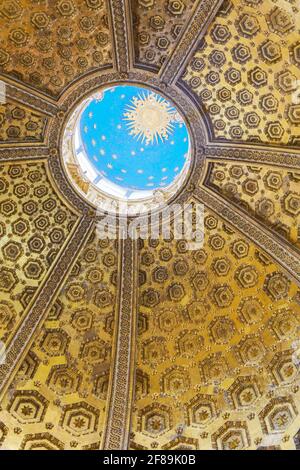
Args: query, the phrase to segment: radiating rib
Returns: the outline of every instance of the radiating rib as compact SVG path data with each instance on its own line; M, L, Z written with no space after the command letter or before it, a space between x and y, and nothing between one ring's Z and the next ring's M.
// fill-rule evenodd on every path
M160 72L161 79L164 83L171 84L175 82L180 74L181 74L190 60L195 49L200 40L203 38L209 26L213 20L218 10L223 2L223 0L199 0L192 17L179 37L179 41L173 52L163 65Z
M107 5L110 17L110 22L112 29L114 46L113 49L115 66L119 73L127 73L133 65L133 54L132 23L132 17L130 4L130 0L111 0L107 1Z
M5 94L6 98L10 98L19 102L34 109L39 112L45 115L52 116L56 114L58 110L58 106L54 103L48 100L41 95L36 92L32 91L29 87L18 86L18 83L9 79L0 76L0 80L5 83Z
M128 238L124 240L120 240L119 257L119 268L118 299L115 315L114 348L110 377L110 381L105 431L102 442L102 448L106 450L123 450L128 448L129 435L130 431L130 422L134 389L134 379L135 369L134 362L136 342L137 306L136 296L138 287L136 281L138 273L137 258L137 242Z
M226 145L220 144L210 144L205 149L206 158L212 161L233 161L241 163L260 164L265 164L297 169L300 168L300 149L290 148L286 147L260 146L251 145L251 148L248 144L233 146L233 144Z
M49 154L49 149L44 146L39 146L33 147L26 146L22 147L11 147L7 148L3 147L2 149L0 146L0 162L15 162L24 161L37 160L46 159Z

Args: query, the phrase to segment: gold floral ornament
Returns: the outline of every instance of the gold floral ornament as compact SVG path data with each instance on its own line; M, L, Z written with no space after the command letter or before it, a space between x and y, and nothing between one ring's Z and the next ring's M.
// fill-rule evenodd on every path
M144 92L143 95L139 95L131 100L131 105L127 105L127 109L124 115L124 120L128 121L127 125L130 130L129 134L132 135L139 140L140 139L148 145L149 144L158 143L159 139L162 141L167 140L169 135L173 134L174 126L172 123L174 120L174 110L166 100L154 93L149 93L147 96Z

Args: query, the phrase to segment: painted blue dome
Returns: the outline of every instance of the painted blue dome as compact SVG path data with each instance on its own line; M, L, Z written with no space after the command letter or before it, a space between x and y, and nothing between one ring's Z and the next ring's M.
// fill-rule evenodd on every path
M177 177L183 169L188 159L189 151L189 139L187 127L177 110L165 99L159 95L147 89L129 85L120 85L100 92L94 95L82 112L78 122L78 126L80 137L80 148L93 168L93 183L97 184L101 179L107 180L130 191L135 190L151 190L168 187Z

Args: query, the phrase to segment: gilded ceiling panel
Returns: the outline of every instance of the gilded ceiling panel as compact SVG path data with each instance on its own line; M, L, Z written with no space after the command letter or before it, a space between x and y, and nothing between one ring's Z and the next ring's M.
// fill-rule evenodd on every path
M299 26L300 22L300 11L298 2L283 0L226 0L221 12L211 24L208 32L188 66L183 78L201 102L210 120L214 138L236 141L248 141L278 144L300 145L300 105L296 103L293 97L299 88L297 80L299 76L300 58Z
M248 165L221 163L212 163L209 169L209 175L207 181L207 185L260 221L293 244L300 246L300 196L299 192L300 172L266 166Z
M8 100L6 104L0 104L0 146L2 143L6 144L28 142L38 142L42 141L47 120L47 118L38 112L27 107L17 102Z
M132 374L136 372L136 387L133 408L130 399L118 430L123 445L130 433L131 448L152 449L293 449L300 445L299 384L300 350L300 289L259 247L259 240L254 244L223 222L217 214L205 210L205 239L203 249L188 251L183 240L147 240L140 243L138 267L133 249L123 252L121 271L117 270L118 242L97 239L96 231L83 246L76 240L68 245L77 217L63 202L51 183L53 178L67 198L71 191L59 166L58 144L53 136L64 118L65 108L48 103L49 118L37 111L41 103L29 96L31 88L57 99L69 84L95 70L116 65L108 74L111 80L126 80L121 61L131 54L129 23L133 28L136 65L157 71L175 49L198 4L198 0L140 0L114 2L113 13L107 11L105 0L0 0L0 75L20 82L24 94L22 104L17 102L18 85L9 94L8 102L0 107L0 144L3 158L29 158L50 154L52 173L50 182L47 164L37 160L0 164L0 340L9 345L35 296L54 266L59 270L62 252L67 255L61 266L66 269L80 250L80 255L59 294L45 320L35 332L34 340L3 400L0 410L0 446L5 449L100 449L103 438L116 423L105 426L108 409L116 417L123 398L108 392L111 358L115 356L118 386L130 387ZM293 103L300 69L299 6L297 0L226 0L191 60L182 80L203 106L215 139L296 146L300 144L300 105ZM216 212L228 209L230 223L239 208L253 216L244 231L249 235L266 225L273 230L265 245L276 239L278 251L289 254L286 240L295 258L300 245L299 222L300 213L299 172L281 167L284 153L275 165L229 163L224 152L224 161L209 162L206 180L196 187L195 178L181 193L209 194L209 202ZM131 59L125 62L128 77L137 76L164 91L166 85L150 75L129 70ZM36 148L31 143L43 141L47 119L53 119L51 148ZM70 198L88 221L92 223L93 214L74 191ZM135 321L135 275L139 271L138 335L133 334ZM134 358L135 343L137 347L136 362L130 362L130 372L124 365L127 345ZM78 87L65 103L67 107L83 93ZM202 135L199 131L196 143L201 164ZM109 13L114 26L115 52L109 28ZM196 38L194 32L185 35L184 45ZM203 153L212 156L214 145L211 141ZM187 121L192 122L195 114L185 109ZM113 340L115 319L120 326ZM186 91L177 87L175 97ZM99 86L98 76L91 86ZM83 180L78 185L86 192Z
M184 0L133 0L132 5L134 28L135 50L135 57L136 63L154 68L159 69L166 58L170 56L176 44L182 30L191 16L194 8L199 0L192 0L188 1Z
M74 267L56 302L50 312L30 351L24 360L21 367L2 404L2 411L0 415L0 431L4 425L3 449L78 449L99 449L104 424L111 355L116 291L116 248L113 241L98 240L94 232Z
M70 82L89 71L111 64L111 44L109 38L108 20L105 1L101 0L57 0L49 2L44 0L37 2L33 0L1 0L0 5L0 28L1 32L0 49L0 73L14 77L52 96L57 96Z
M36 290L40 286L50 267L57 257L76 220L76 216L60 201L49 182L44 163L39 162L19 165L13 164L2 164L0 170L0 261L1 265L0 278L0 339L6 343L13 335L25 310Z
M140 253L140 301L137 348L136 398L134 405L131 448L164 449L186 448L193 449L253 449L272 446L288 449L295 448L293 437L300 427L299 406L299 339L300 303L299 290L269 258L252 244L225 225L215 215L205 211L205 241L202 250L187 251L185 241L147 241Z

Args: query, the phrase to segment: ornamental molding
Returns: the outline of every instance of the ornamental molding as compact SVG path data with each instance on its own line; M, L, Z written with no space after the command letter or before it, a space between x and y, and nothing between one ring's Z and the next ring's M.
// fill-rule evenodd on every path
M20 147L16 148L14 147L4 148L0 148L0 162L4 163L5 162L24 162L28 160L44 160L48 158L49 152L48 147L42 147L38 146L34 147L30 147L26 146L27 147Z
M114 45L113 52L114 50L114 61L117 72L126 73L131 69L133 62L133 45L131 21L131 8L129 0L112 0L106 2L112 28Z
M1 76L0 77L6 84L6 97L30 107L35 110L50 117L55 116L58 110L57 105L41 95L32 90L27 87L25 89L20 86L17 81L12 82L5 77Z
M265 165L274 165L283 167L299 169L300 167L300 149L295 149L281 148L269 146L262 147L260 146L256 148L254 144L251 148L248 144L238 146L233 144L227 146L218 144L211 144L206 146L204 152L208 160L215 161L233 161L241 163L251 163L249 164L257 163Z
M106 423L102 445L102 449L109 450L124 450L128 448L131 420L131 414L134 395L135 365L136 331L137 333L137 316L138 312L137 305L138 280L137 242L128 238L119 242L119 267L118 296L115 313L115 323L113 345L113 356L111 364L110 382L106 409L107 409Z
M219 8L222 4L224 0L199 0L191 19L187 23L183 31L173 52L163 65L160 71L161 80L165 83L171 84L177 81L178 77L182 74L192 55L200 41L204 36L209 26L215 17Z

